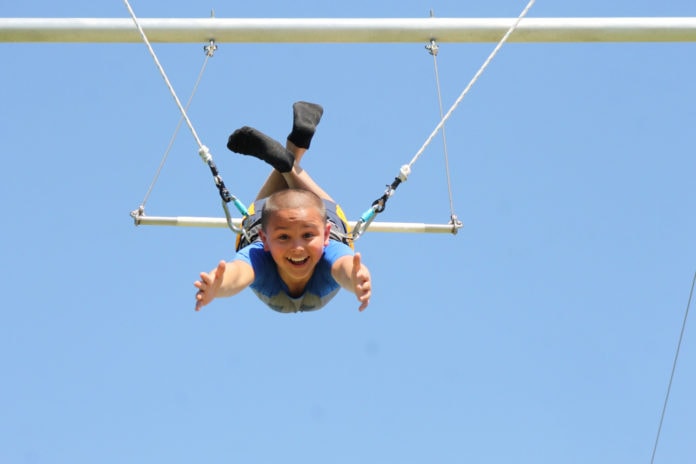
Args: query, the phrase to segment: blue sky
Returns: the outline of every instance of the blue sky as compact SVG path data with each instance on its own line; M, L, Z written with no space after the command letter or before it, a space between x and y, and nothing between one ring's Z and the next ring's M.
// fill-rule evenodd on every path
M649 462L696 262L695 173L696 72L693 43L507 44L449 121L447 133L455 211L465 226L456 236L366 233L356 244L372 272L375 294L366 312L345 292L320 312L284 316L263 307L249 291L194 312L194 280L233 252L233 235L228 230L134 226L128 214L140 204L180 116L143 44L96 44L0 43L3 165L0 184L4 217L0 284L5 298L0 334L0 463L271 463L282 462L323 463L591 463ZM226 137L237 127L250 124L283 141L290 130L292 101L309 100L323 104L326 112L303 165L356 219L424 142L439 120L432 60L421 44L222 44L209 63L189 114L233 194L249 203L268 171L260 161L226 151ZM431 9L440 17L516 17L527 2L512 1L254 2L131 1L139 17L226 17L427 17ZM182 129L145 210L150 215L221 216L219 198L190 134ZM687 324L655 463L684 463L696 456L696 345L692 327ZM446 223L449 213L442 144L438 137L415 165L410 179L397 190L379 221ZM530 17L696 16L694 1L536 2ZM122 1L0 1L1 17L128 17ZM438 62L445 107L449 108L495 44L441 44ZM203 62L202 44L154 44L179 96L186 100Z

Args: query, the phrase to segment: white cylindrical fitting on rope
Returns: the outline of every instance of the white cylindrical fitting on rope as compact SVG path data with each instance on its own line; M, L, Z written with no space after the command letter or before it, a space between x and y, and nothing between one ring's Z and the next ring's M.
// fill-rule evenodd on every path
M410 165L403 165L400 169L399 179L402 181L406 181L411 172L411 168Z
M212 159L212 155L211 155L208 147L204 145L199 149L199 155L203 161L204 163L208 164Z

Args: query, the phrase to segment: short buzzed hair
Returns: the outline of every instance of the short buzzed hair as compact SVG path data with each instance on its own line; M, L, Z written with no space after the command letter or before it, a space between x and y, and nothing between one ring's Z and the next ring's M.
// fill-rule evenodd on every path
M261 228L265 231L268 222L273 215L279 211L287 209L303 208L312 207L317 208L324 223L328 220L325 203L318 195L308 190L291 188L279 191L266 198L261 213Z

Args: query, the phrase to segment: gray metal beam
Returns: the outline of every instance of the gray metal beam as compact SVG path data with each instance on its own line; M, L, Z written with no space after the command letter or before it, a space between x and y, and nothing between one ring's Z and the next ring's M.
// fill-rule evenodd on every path
M263 19L242 18L236 19L214 18L143 18L139 20L150 41L164 43L201 43L213 40L222 43L403 43L427 42L434 38L440 42L497 42L513 24L516 18L399 18L377 19L361 18ZM524 18L510 38L509 42L696 42L696 17L673 17L647 18ZM0 18L0 42L115 43L133 43L142 41L131 18Z

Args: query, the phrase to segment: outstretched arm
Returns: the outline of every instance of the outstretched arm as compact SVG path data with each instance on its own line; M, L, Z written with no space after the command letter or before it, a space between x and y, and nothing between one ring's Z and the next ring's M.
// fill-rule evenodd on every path
M217 297L227 297L232 296L240 292L251 284L254 280L254 275L253 268L247 263L240 261L235 261L227 263L221 260L217 267L209 273L201 272L200 279L193 284L199 290L196 294L196 301L195 310L197 311Z
M371 277L368 269L361 261L361 256L359 252L352 256L344 256L338 259L332 266L332 275L337 282L344 288L355 294L361 304L358 311L362 311L368 306L372 288Z

